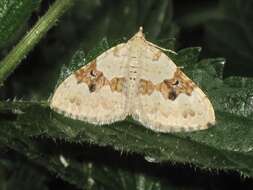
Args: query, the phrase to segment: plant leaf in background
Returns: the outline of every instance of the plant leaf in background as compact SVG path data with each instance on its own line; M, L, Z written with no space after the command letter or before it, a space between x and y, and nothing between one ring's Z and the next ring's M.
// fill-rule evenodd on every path
M146 1L139 0L121 1L85 1L79 0L72 12L64 17L54 29L50 31L47 35L24 62L29 64L22 64L0 91L0 96L12 99L8 101L0 100L0 180L3 188L15 189L12 185L17 183L21 187L39 189L52 189L56 186L62 189L173 189L197 189L201 188L220 189L228 178L229 188L234 186L241 176L253 177L253 127L253 100L253 78L230 77L223 80L224 58L199 59L201 47L192 47L192 44L199 46L194 37L190 37L186 43L181 37L188 28L182 27L182 23L188 23L192 28L200 23L204 24L212 18L220 19L220 14L216 14L218 10L214 3L210 1L206 4L202 0L197 9L203 11L191 11L199 14L184 20L170 20L178 15L174 12L178 10L177 1L150 0ZM168 54L178 66L183 66L183 71L204 90L214 105L218 125L207 130L188 133L162 134L152 132L130 119L110 125L102 126L96 126L67 118L50 110L47 99L53 90L57 80L61 81L72 72L112 46L127 39L137 31L140 25L143 25L147 39L164 47L173 49L175 45L181 47L190 47L178 51L178 55ZM36 176L36 186L27 186L29 176ZM180 9L185 10L196 5L187 3L182 3ZM245 179L243 183L243 188L252 187L252 181ZM12 100L17 96L28 101ZM175 37L179 38L179 43L175 44ZM237 179L231 181L231 173ZM224 56L223 52L214 55ZM180 179L176 184L173 178ZM181 163L185 170L180 170ZM228 3L223 7L228 9ZM224 179L222 171L226 172ZM209 170L209 174L202 174ZM53 176L59 177L57 181ZM216 43L215 38L211 43ZM217 178L212 179L217 173ZM222 52L222 48L216 50ZM61 69L60 78L58 73Z
M174 61L183 60L187 63L193 62L185 67L185 72L201 87L207 91L214 105L216 111L217 125L211 129L192 133L165 134L155 133L148 130L132 121L119 122L108 126L96 126L66 118L50 110L47 103L17 102L10 103L6 102L2 102L0 109L0 113L8 113L9 117L1 121L0 125L8 127L1 127L3 131L21 130L24 136L44 136L54 139L61 139L70 142L81 143L85 142L102 146L109 146L117 150L141 154L149 161L153 162L162 163L170 161L175 162L187 163L208 169L214 169L235 170L246 176L253 176L252 154L253 152L252 141L253 130L251 126L253 123L252 119L246 117L251 115L253 110L248 109L246 115L244 109L237 110L237 107L244 105L246 100L251 97L238 95L238 103L235 105L228 100L235 97L233 93L226 94L229 91L244 94L248 89L236 87L231 87L223 82L219 77L217 66L218 64L222 67L224 61L219 59L210 59L198 61L197 57L196 48L191 48L179 51L178 55L173 57ZM79 65L83 59L76 59L76 55L71 63ZM249 93L253 94L252 89ZM192 60L196 60L195 64Z
M23 28L24 24L29 18L30 17L32 12L40 5L41 0L1 0L0 5L0 49L1 49L5 47L10 43L13 38L15 38L18 32L22 28Z
M253 13L252 14L253 2L250 0L230 0L206 1L196 0L194 4L190 1L183 0L183 7L181 1L173 1L175 5L175 17L174 22L179 25L181 32L180 47L186 47L190 45L202 46L204 51L204 56L221 56L226 58L227 62L225 68L224 77L236 75L239 76L253 76L253 59L252 55L253 47L253 38L252 33L253 29L252 25Z
M28 60L24 60L25 63L15 71L15 75L10 77L0 95L5 98L12 98L16 97L26 99L44 99L48 97L54 88L55 82L62 65L67 63L76 49L82 49L87 52L94 48L105 36L111 41L115 42L122 41L124 37L129 37L136 33L140 25L144 25L145 34L153 39L173 38L177 32L177 27L171 21L171 1L163 3L159 6L155 0L143 1L134 1L136 0L111 2L112 1L84 1L80 0L75 3L74 11L64 17L57 27L48 33L49 38L44 38L40 44L33 50L32 56L28 56ZM149 24L152 11L152 18L160 18L161 21ZM8 97L4 92L16 92L14 93L8 93ZM158 31L151 31L154 27ZM32 73L33 80L29 80Z
M32 190L46 190L48 189L46 184L47 180L46 176L47 172L41 172L37 167L33 165L33 166L26 163L25 159L12 153L11 154L16 157L14 158L9 157L9 158L5 157L5 159L1 158L0 161L0 167L1 173L2 171L5 176L5 180L1 181L0 185L0 189L13 190L17 189L17 186L19 189ZM2 175L0 179L4 179ZM10 172L13 171L13 173ZM33 181L33 183L30 182Z
M10 133L5 133L5 138L1 138L1 143L7 140L12 142L9 147L15 151L9 151L11 157L0 160L0 166L5 169L5 173L14 169L14 171L10 179L1 185L9 190L15 189L13 184L26 189L34 188L36 185L38 189L44 189L49 180L47 176L48 172L59 177L65 181L64 185L64 189L74 189L75 187L79 189L131 189L141 190L150 189L167 189L174 186L165 181L163 176L157 172L159 167L152 166L152 164L146 163L135 157L130 158L130 163L126 156L104 149L103 150L93 146L92 149L75 144L65 144L63 142L64 148L52 141L38 143L35 138L32 140L28 138L16 139L17 136ZM96 162L100 159L101 151L105 157L102 162ZM173 176L178 175L176 171L166 172ZM29 184L29 181L36 176L36 180L31 180L35 183ZM14 160L15 165L11 164ZM180 186L184 186L181 182ZM27 171L26 175L23 174ZM50 142L50 148L48 146ZM140 165L142 168L140 171Z

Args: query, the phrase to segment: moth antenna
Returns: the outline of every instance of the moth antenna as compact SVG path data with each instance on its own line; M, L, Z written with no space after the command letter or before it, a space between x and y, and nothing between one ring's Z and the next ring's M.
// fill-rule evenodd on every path
M146 41L148 44L163 51L169 52L174 54L176 55L178 54L174 51L169 49L163 48L157 45L152 43L153 42Z

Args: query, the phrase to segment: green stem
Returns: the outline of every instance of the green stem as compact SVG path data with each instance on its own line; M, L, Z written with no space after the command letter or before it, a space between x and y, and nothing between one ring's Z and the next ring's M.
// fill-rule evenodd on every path
M61 15L71 7L74 1L75 0L56 0L54 4L50 7L46 14L38 20L38 21L34 26L23 38L9 53L0 63L0 83L1 85L4 81L10 74L20 63L33 48L41 39L47 32L51 27L55 25L55 24Z

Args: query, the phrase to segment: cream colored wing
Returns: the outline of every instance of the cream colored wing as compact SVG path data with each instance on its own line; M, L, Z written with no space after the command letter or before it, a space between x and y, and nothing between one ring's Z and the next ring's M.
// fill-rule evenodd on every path
M146 127L156 131L165 132L192 131L204 129L208 128L208 124L215 124L215 117L212 105L207 97L198 86L191 81L172 61L172 60L158 49L150 45L146 44L138 60L140 66L139 73L140 78L138 88L138 96L136 100L136 107L133 116L136 120L138 120Z
M84 66L71 75L62 82L55 91L50 103L50 107L56 111L72 118L89 122L95 124L107 124L115 121L122 120L126 117L127 114L125 110L126 104L126 81L125 77L127 72L126 67L128 50L125 44L119 44L100 55L95 60Z

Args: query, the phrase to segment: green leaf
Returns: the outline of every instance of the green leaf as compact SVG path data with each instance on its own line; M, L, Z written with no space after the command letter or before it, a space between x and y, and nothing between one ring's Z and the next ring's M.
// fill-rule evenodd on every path
M133 172L130 171L126 169L118 168L114 167L110 167L103 165L95 165L91 163L87 163L89 164L85 164L84 170L88 170L89 172L89 176L87 180L87 184L86 187L90 187L90 189L102 189L100 188L107 189L124 189L129 190L127 189L138 190L147 190L145 189L156 190L166 189L168 188L168 184L164 183L162 179L160 179L157 177L146 175L142 173L138 173L137 171ZM133 168L131 167L131 169L135 169Z
M177 60L176 61L178 66L186 67L195 63L199 60L199 56L201 51L201 48L199 47L192 47L190 48L186 48L181 50L176 53L179 55L171 57L173 58L177 58Z
M111 146L117 150L129 152L136 152L146 157L148 161L157 162L171 161L175 162L190 163L203 168L212 169L233 169L241 172L245 175L252 175L252 134L252 127L253 121L245 118L222 112L216 111L217 122L216 126L208 130L191 133L165 134L154 133L132 122L121 122L108 126L95 126L65 118L62 116L53 112L47 107L42 106L38 104L24 103L17 103L12 105L7 108L19 114L11 113L12 117L16 117L16 121L12 122L5 120L0 122L1 126L6 126L7 122L9 127L1 127L1 131L8 131L12 132L21 130L26 136L36 136L41 135L56 139L61 139L72 142L85 142L102 146Z
M47 178L45 174L47 173L40 170L39 170L31 164L29 164L19 155L15 155L15 157L9 157L1 155L0 164L1 173L5 173L4 177L0 175L0 189L7 190L14 190L19 189L32 190L36 189L37 190L47 190L46 183Z
M173 162L188 163L206 169L212 169L235 170L246 176L253 176L252 164L253 153L252 140L253 131L252 127L253 122L251 118L253 110L245 105L245 101L250 101L252 89L241 87L234 87L222 81L219 76L217 65L222 66L223 59L205 59L191 64L185 68L185 72L199 85L206 91L214 106L217 120L217 125L207 130L188 133L182 133L166 134L156 133L146 129L130 119L110 125L98 126L67 118L50 110L47 102L1 102L0 107L0 112L2 115L0 122L0 134L9 133L16 135L20 138L23 136L44 136L53 139L60 139L70 142L95 144L101 146L109 146L116 150L127 152L133 152L142 155L147 161L160 163ZM173 58L177 64L176 60L182 60L188 57L193 60L195 49L185 51L181 51L181 53ZM235 94L237 103L234 103Z
M10 0L2 0L0 4L0 49L7 46L8 42L15 37L15 35L23 26L23 25L31 15L31 14L40 4L41 0L14 0L16 1Z
M127 168L123 166L130 162L117 156L117 162L104 163L105 159L104 158L102 163L95 162L100 155L96 153L96 150L93 146L93 149L85 147L81 147L73 144L68 146L62 142L60 146L57 142L50 141L50 147L48 143L38 142L38 139L25 137L21 133L17 134L5 132L0 135L0 142L4 144L8 143L9 149L14 150L19 154L11 154L8 159L4 159L0 160L0 166L3 165L8 169L13 171L13 175L7 182L7 187L10 183L11 189L16 185L22 187L29 186L23 189L35 188L33 186L39 186L41 190L44 188L45 176L46 172L40 169L42 167L53 174L81 189L134 189L138 190L151 189L167 189L168 185L162 178L155 177L156 172L151 168L147 169L148 165L137 163L130 160L133 164ZM36 182L31 185L27 181L36 176ZM142 169L142 173L139 166L143 167L148 174L144 174ZM28 158L29 162L25 161L23 156ZM76 158L78 157L83 157L81 161ZM84 151L75 151L81 149ZM23 175L25 171L27 175ZM27 167L32 165L34 167ZM91 158L94 161L90 161Z
M230 86L233 87L245 88L252 89L253 87L253 78L239 77L233 76L235 77L230 77L225 79L224 82Z

